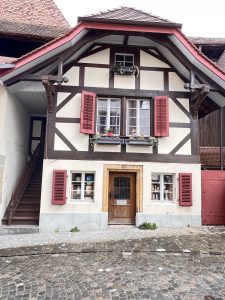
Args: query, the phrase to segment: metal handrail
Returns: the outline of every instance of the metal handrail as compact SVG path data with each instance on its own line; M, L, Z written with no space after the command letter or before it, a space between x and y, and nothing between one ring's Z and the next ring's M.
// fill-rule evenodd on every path
M17 207L21 199L26 188L27 187L34 172L38 163L40 156L40 152L41 146L42 145L38 144L30 160L27 164L23 173L19 180L17 185L11 197L9 204L7 208L8 214L7 212L8 217L7 224L10 226Z

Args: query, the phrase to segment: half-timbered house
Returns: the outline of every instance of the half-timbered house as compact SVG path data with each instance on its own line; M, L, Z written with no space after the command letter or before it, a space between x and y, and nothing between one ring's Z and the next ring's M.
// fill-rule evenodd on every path
M22 125L18 126L14 119L6 136L13 136L24 148L28 147L30 161L8 205L3 222L39 222L41 231L68 230L75 226L87 229L105 228L110 224L140 224L145 221L154 222L159 226L198 226L202 224L201 215L201 167L199 157L198 126L198 115L203 116L225 104L225 73L199 51L181 31L181 25L132 8L123 7L102 13L78 18L78 25L69 33L18 59L11 70L3 70L0 74L3 84L1 91L2 105L8 106L11 102L20 107L21 115L14 112ZM34 203L37 181L40 177L42 173L40 217L38 203ZM5 117L4 129L10 121ZM21 157L16 157L17 164ZM0 140L4 139L3 132Z

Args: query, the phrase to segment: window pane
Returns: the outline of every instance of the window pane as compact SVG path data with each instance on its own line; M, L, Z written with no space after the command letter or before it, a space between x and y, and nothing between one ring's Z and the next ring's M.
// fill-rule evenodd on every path
M149 111L149 101L145 100L140 100L140 109L148 109Z
M138 103L134 100L128 100L128 108L135 108L136 110L136 103Z
M98 99L98 107L105 108L106 110L107 106L107 99Z
M128 124L129 126L133 126L136 127L136 118L129 118L129 123Z
M139 129L140 135L149 136L149 128L141 128Z
M136 109L129 109L128 114L129 112L129 117L136 117Z
M111 99L110 104L111 108L120 108L120 100L118 99Z
M104 126L98 125L97 128L97 132L98 132L102 134L104 134L106 130L106 126Z
M124 55L118 54L116 54L116 61L124 61Z

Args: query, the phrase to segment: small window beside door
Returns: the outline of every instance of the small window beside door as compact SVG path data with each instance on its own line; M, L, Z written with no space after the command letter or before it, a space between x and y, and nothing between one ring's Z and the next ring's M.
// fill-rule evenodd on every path
M93 202L94 200L94 194L95 178L95 174L92 172L72 172L71 175L71 202L75 202L79 201L86 202Z
M160 202L170 202L174 200L174 175L172 174L166 174L152 173L152 180L151 184L152 190L152 200Z

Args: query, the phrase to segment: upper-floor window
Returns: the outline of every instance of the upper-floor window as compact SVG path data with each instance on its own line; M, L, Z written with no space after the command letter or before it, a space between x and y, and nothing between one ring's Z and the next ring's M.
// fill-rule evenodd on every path
M127 118L126 135L130 135L135 134L138 136L150 136L150 100L128 99L127 102Z
M134 56L133 54L117 53L115 55L115 65L119 66L130 67L134 65Z
M157 96L152 99L131 99L124 97L120 98L102 97L97 98L95 93L82 91L81 104L80 132L86 134L94 134L98 132L101 134L105 134L107 130L110 130L113 135L119 135L126 136L124 135L149 136L152 134L156 137L165 137L169 136L169 100L168 96ZM150 129L150 122L154 126ZM97 105L97 115L96 112L96 103ZM150 118L150 113L152 117L151 121Z
M114 98L98 98L97 105L97 124L96 129L100 134L104 134L107 130L111 129L113 133L113 134L118 135L120 134L120 99Z

